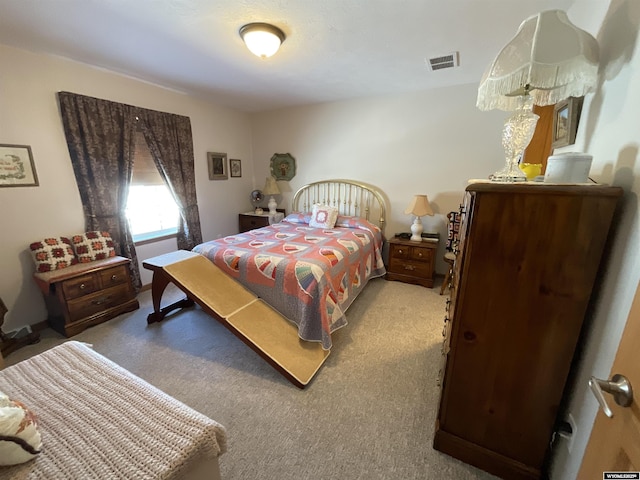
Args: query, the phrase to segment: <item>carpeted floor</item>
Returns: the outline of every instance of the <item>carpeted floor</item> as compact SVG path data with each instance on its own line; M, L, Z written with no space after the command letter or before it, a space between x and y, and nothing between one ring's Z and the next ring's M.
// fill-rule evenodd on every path
M195 409L223 424L228 431L228 451L219 459L224 480L355 479L492 479L496 478L432 449L433 430L439 397L436 381L441 359L442 329L446 296L439 296L439 286L431 289L375 278L346 313L350 324L334 334L332 353L315 378L304 391L295 387L216 321L196 307L169 315L161 324L147 325L146 316L151 310L150 291L139 295L141 309L84 331L72 339L91 343L97 351ZM44 330L40 343L20 349L6 358L8 366L62 342L65 338L50 330ZM163 300L168 303L182 295L170 286Z

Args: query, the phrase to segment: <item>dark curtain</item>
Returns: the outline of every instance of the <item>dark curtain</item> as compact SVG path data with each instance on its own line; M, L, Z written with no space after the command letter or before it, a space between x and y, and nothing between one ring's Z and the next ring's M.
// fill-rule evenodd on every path
M98 230L109 232L114 241L117 254L131 259L131 270L135 287L139 289L141 285L137 256L125 212L129 186L132 174L136 116L135 107L131 106L67 92L59 92L58 96L64 129L70 155L85 214L85 227L87 231Z
M202 242L202 236L196 195L193 144L190 121L188 117L145 109L137 109L141 128L157 167L173 195L180 212L180 219L177 237L177 245L179 249L191 250L195 246Z

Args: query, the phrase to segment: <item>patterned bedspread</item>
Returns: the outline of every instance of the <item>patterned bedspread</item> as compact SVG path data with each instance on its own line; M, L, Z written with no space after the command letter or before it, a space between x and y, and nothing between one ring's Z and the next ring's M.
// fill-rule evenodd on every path
M301 214L291 214L284 221L266 227L208 242L196 246L193 251L205 256L272 306L298 326L298 334L303 340L321 342L324 349L331 349L331 333L347 324L345 311L371 278L382 276L386 273L382 258L382 235L378 227L363 219L353 217L339 216L334 229L311 228L308 224L308 218Z

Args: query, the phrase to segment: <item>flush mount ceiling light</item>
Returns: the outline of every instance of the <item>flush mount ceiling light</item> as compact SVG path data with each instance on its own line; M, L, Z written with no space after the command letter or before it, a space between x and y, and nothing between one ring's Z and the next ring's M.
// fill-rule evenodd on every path
M286 37L283 31L272 25L265 23L250 23L240 28L239 33L249 50L258 57L267 58L275 54Z

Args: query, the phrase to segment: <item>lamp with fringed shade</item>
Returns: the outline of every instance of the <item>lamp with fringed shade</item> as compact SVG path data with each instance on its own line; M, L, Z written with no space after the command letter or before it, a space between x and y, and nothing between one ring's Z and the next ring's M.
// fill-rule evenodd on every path
M538 116L532 112L533 105L553 105L570 97L581 97L595 89L598 77L599 48L596 39L570 22L565 12L560 10L551 10L541 12L524 20L513 38L500 52L487 69L478 87L477 107L482 110L500 109L515 112L505 121L502 144L505 151L506 166L491 177L495 181L525 181L527 176L517 167L519 160L534 134Z

